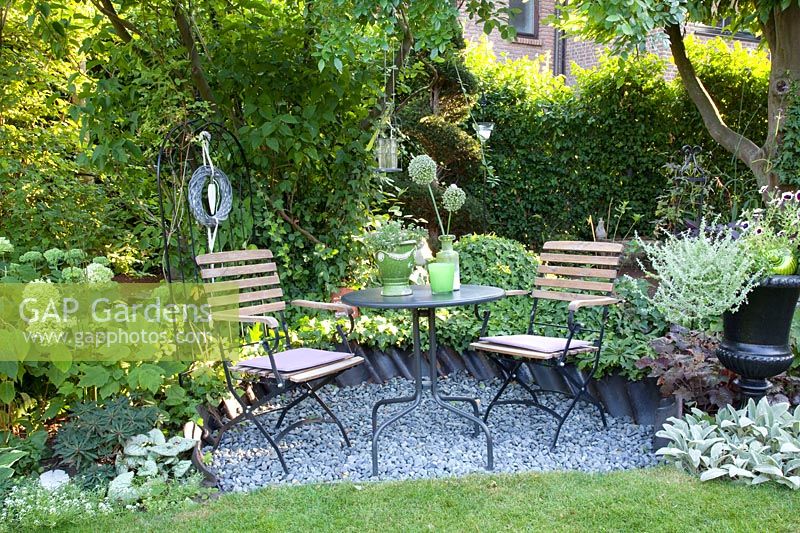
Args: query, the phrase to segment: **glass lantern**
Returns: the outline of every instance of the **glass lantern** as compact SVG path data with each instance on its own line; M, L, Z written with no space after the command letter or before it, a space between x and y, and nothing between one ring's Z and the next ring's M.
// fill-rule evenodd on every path
M385 173L398 172L402 170L399 165L398 160L398 144L397 139L392 136L387 137L381 136L377 138L376 147L376 155L378 167L376 171Z
M475 129L480 140L483 143L489 140L494 127L494 122L477 122L475 125Z

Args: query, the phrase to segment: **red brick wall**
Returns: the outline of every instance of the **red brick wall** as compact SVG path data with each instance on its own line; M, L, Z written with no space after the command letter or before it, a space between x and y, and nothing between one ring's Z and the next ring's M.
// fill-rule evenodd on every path
M535 40L528 37L518 36L515 41L509 42L502 39L495 29L488 37L498 58L506 57L510 59L516 59L526 56L533 59L539 56L545 56L549 65L552 65L552 59L555 33L555 29L542 23L543 19L553 14L555 4L554 0L529 0L538 2L539 16L540 22L538 36ZM475 22L465 19L465 28L464 35L467 40L478 41L483 34L483 30Z
M548 65L552 69L554 52L555 29L540 22L545 18L554 14L555 4L554 0L541 0L538 7L540 24L538 38L519 37L513 42L504 41L495 29L488 37L498 59L516 59L527 56L532 59L543 55ZM567 83L573 83L572 64L576 64L583 68L590 68L597 65L603 47L591 41L579 41L568 37L566 44L566 73ZM665 40L654 39L647 43L647 50L669 60L671 56L668 44ZM478 41L483 34L482 29L475 23L465 18L465 26L464 37L469 41ZM688 31L695 34L696 38L704 42L716 36L709 33L707 28L696 25L689 25ZM674 65L668 61L666 77L670 79L677 75ZM756 48L759 43L738 39L747 48Z

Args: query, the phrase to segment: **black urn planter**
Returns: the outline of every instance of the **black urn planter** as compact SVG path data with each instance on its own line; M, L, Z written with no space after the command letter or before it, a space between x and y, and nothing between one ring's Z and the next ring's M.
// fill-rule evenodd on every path
M740 389L745 403L751 398L757 401L765 395L770 384L766 379L782 373L790 368L793 356L789 343L789 334L792 320L800 293L800 276L774 276L767 278L748 295L748 301L734 313L723 314L724 330L723 339L717 351L717 357L724 366L741 376L736 382Z

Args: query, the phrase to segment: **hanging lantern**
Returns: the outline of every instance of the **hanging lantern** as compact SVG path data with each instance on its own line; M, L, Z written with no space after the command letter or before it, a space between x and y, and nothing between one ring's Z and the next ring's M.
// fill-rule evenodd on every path
M483 143L488 141L494 128L494 122L476 122L475 125L475 129L480 140L482 144Z
M403 169L399 166L398 157L398 143L396 138L390 133L389 137L379 136L376 141L376 155L378 167L376 171L380 172L389 173L399 172Z

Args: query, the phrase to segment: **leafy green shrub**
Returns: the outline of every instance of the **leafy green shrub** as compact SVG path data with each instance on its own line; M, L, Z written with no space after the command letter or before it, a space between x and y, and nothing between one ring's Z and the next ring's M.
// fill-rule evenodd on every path
M713 418L696 408L682 419L671 418L656 435L671 440L671 444L655 452L690 473L699 474L702 481L720 478L727 478L746 484L777 483L795 490L800 488L800 405L792 413L787 402L770 405L765 397L756 404L751 398L746 407L738 410L731 406L721 409Z
M577 71L574 86L568 86L538 62L527 60L496 62L486 45L469 46L465 62L478 79L478 91L486 95L486 106L472 111L497 124L487 146L487 158L499 180L496 185L487 184L477 164L463 166L457 180L470 197L481 198L480 218L471 224L535 247L548 239L564 236L590 237L589 215L596 220L621 203L628 202L628 209L620 223L619 234L623 236L640 216L648 224L655 219L657 201L672 184L672 179L663 175L662 168L686 143L704 146L705 166L712 172L706 204L708 208L735 217L744 203L757 198L752 186L752 174L709 137L699 115L678 80L664 80L665 61L653 55L638 55L629 59L606 57L597 68ZM759 139L766 135L766 101L769 61L763 52L749 52L739 47L729 48L719 39L706 44L687 39L687 49L703 79L720 99L720 110L727 122ZM426 133L425 124L413 124L414 133L429 154L442 153L437 136ZM411 214L431 219L420 202L408 202ZM451 122L458 123L466 134L473 135L469 121L460 118ZM442 146L452 145L449 136L441 141ZM460 102L464 98L458 93L450 98ZM637 226L642 233L650 230L643 224ZM450 107L442 105L444 115Z

